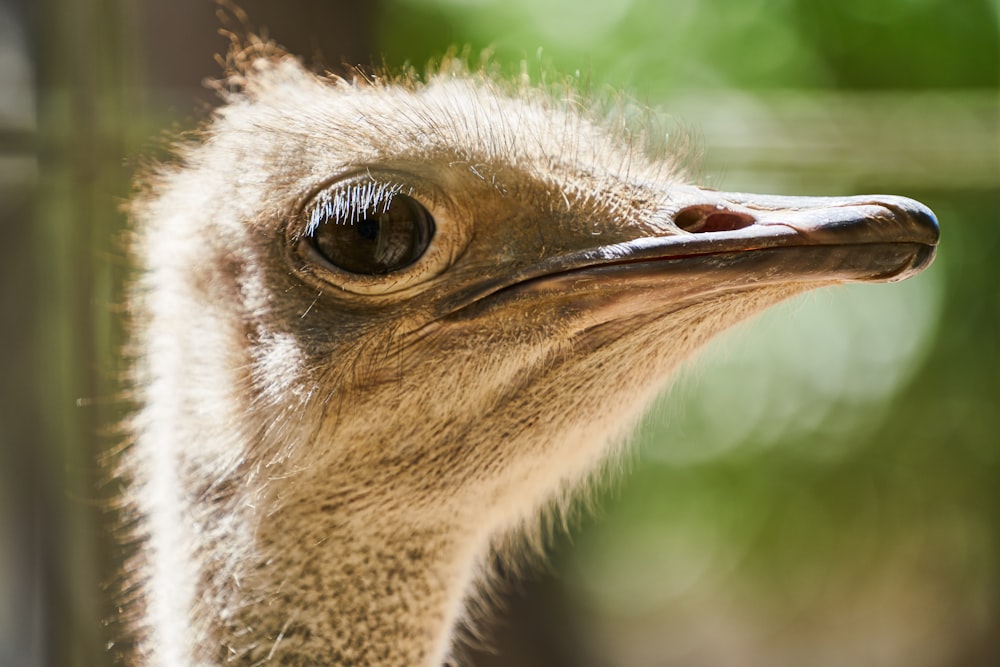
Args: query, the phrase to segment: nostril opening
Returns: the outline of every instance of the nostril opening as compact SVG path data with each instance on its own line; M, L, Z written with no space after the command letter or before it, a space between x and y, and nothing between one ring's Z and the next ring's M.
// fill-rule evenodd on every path
M749 214L721 209L712 205L699 205L685 208L678 212L674 218L675 224L684 231L695 233L730 231L741 229L755 224L756 220Z

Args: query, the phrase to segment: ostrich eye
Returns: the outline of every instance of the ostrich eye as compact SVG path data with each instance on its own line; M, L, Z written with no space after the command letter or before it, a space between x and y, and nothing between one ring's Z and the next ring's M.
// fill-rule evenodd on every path
M424 254L434 234L435 227L433 219L427 209L415 199L403 193L402 192L362 193L342 199L319 199L312 211L310 229L307 240L326 261L344 271L361 275L379 275L391 273L412 264Z

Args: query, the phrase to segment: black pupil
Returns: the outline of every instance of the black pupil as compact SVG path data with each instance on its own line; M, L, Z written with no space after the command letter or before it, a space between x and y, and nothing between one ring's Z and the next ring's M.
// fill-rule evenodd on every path
M376 241L380 230L380 221L376 218L372 217L370 218L366 218L359 222L357 226L357 233L364 239L370 241Z
M428 211L412 197L398 193L393 195L389 204L346 219L333 216L322 216L311 238L314 247L325 259L338 268L355 274L376 275L390 273L412 264L424 253L434 232L433 221Z

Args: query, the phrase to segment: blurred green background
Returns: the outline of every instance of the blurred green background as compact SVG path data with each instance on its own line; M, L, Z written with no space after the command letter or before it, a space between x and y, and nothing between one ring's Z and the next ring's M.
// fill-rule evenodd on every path
M936 210L944 231L939 259L927 273L900 285L847 287L814 293L717 340L643 423L625 472L570 535L555 536L549 570L512 586L485 649L470 651L470 662L483 666L987 666L1000 664L1000 178L999 2L995 0L691 0L596 2L561 0L385 0L370 2L241 2L255 23L292 50L329 63L422 64L454 44L490 50L504 67L579 73L599 97L620 91L675 116L703 148L700 181L724 189L804 194L896 193L918 198ZM0 0L0 350L0 665L107 666L113 612L104 589L121 554L104 533L117 483L105 479L97 460L117 440L113 424L121 415L118 312L127 265L120 243L131 174L149 156L159 154L164 133L194 127L212 102L201 81L220 72L211 55L226 48L211 1Z

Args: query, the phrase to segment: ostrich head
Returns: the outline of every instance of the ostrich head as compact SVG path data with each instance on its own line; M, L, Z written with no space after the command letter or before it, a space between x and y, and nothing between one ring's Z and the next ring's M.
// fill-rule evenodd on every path
M160 665L239 664L438 665L448 659L452 631L492 549L570 493L614 451L677 365L719 331L789 296L842 281L901 280L931 263L938 231L931 212L912 200L888 196L813 199L724 193L690 184L674 154L644 150L641 134L585 111L582 99L496 81L447 61L423 81L319 77L273 47L259 44L235 56L224 102L196 139L178 146L178 159L152 173L132 209L138 235L135 253L144 270L131 299L137 351L135 381L143 406L132 423L136 443L127 457L144 546L132 568L143 591L140 649L146 663Z

